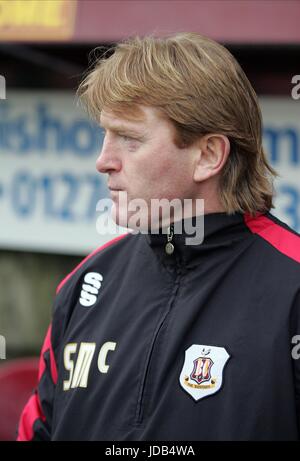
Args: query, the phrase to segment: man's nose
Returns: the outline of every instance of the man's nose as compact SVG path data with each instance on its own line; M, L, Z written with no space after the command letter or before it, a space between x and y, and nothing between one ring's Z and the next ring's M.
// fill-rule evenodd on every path
M112 171L120 171L121 169L121 161L114 150L111 145L104 143L102 149L98 158L96 162L96 168L98 172L103 173L108 173Z

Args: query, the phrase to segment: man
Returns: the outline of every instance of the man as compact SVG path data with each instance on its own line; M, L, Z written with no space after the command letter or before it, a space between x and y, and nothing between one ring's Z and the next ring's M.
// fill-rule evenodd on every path
M58 287L53 320L42 348L38 388L24 409L19 426L18 440L294 440L299 438L300 363L297 359L297 335L300 331L300 240L298 235L270 214L273 196L272 179L275 173L267 161L262 148L262 121L256 95L245 75L231 54L219 44L193 33L184 33L165 38L148 37L131 39L119 44L111 57L101 59L80 87L80 93L90 111L106 132L101 154L97 161L98 172L107 174L113 202L113 214L117 223L125 227L134 216L129 204L135 199L144 199L142 232L128 233L113 240L87 257ZM167 221L164 211L150 228L152 199L189 200L190 208L180 219L177 209ZM185 225L181 233L175 232L176 223L199 225L197 202L204 200L204 237L202 242L188 245Z

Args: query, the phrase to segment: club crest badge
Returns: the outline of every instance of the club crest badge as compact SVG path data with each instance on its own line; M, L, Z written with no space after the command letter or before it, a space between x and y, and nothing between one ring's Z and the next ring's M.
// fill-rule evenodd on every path
M197 401L215 393L221 388L223 380L224 368L230 356L224 347L220 347L194 344L185 351L185 359L179 380L182 387L189 394Z

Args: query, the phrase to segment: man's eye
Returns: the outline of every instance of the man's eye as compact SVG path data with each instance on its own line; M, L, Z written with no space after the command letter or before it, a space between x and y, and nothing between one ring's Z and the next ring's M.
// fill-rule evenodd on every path
M132 142L136 143L140 141L138 138L131 136L121 134L119 135L125 143L126 142Z
M134 138L124 135L120 135L123 140L126 141L130 141L134 140Z

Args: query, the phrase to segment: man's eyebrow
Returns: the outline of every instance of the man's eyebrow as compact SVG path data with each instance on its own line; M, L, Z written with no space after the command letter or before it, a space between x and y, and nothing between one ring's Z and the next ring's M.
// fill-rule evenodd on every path
M100 123L100 127L105 130L107 130L107 129L113 132L124 132L128 133L137 134L141 131L141 127L135 127L137 128L127 126L123 124L119 124L111 125L103 123Z
M134 137L143 138L147 135L147 132L144 127L140 126L135 127L131 127L127 125L123 124L118 124L112 125L104 123L100 123L100 126L102 130L109 130L114 133L130 136Z

